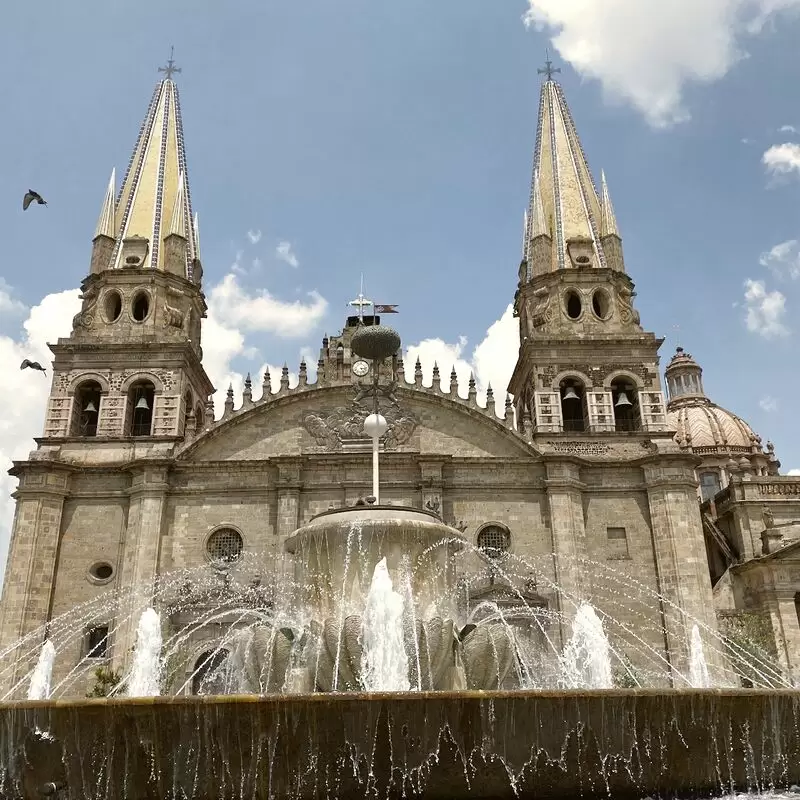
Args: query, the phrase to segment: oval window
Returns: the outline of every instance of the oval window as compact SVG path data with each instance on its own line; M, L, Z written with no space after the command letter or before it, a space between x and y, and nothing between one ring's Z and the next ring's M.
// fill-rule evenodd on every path
M99 583L105 583L111 580L114 574L114 570L111 564L107 562L97 562L91 566L89 573L89 577L92 582Z
M569 291L566 295L565 300L566 312L569 318L575 320L581 316L582 310L582 305L580 297L575 291Z
M150 303L148 294L146 292L142 291L135 296L132 303L131 311L133 319L138 322L144 321L148 317Z
M120 316L122 309L122 298L118 291L106 291L104 306L107 320L110 322L115 322Z
M607 319L610 315L611 306L608 295L605 291L599 289L594 292L592 299L592 309L597 317L603 320Z

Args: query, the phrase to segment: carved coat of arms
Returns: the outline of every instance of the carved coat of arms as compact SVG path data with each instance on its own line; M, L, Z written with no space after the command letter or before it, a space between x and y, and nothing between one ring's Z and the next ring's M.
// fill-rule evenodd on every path
M302 419L303 425L308 432L315 440L317 445L332 451L340 451L346 442L362 441L367 438L363 430L364 421L372 409L361 401L371 404L371 398L365 398L365 392L358 386L357 396L350 406L340 406L332 409L305 412ZM381 394L390 401L381 403L380 412L386 419L389 427L382 440L385 449L392 449L409 441L418 424L418 420L412 412L401 408L391 392Z

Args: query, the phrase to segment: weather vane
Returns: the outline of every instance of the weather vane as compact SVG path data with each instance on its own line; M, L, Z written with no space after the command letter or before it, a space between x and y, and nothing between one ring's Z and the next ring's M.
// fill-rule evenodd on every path
M171 81L173 73L181 73L181 68L176 67L173 57L174 53L174 46L171 46L170 58L169 59L166 67L159 67L157 71L165 73L166 79Z
M537 70L538 74L542 74L546 75L548 81L551 81L554 74L561 73L561 68L553 68L553 63L549 57L549 50L546 50L546 58L545 67Z

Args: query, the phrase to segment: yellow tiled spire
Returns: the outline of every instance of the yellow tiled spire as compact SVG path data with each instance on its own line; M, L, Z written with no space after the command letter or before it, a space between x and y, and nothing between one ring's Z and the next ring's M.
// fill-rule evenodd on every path
M140 130L114 209L114 237L116 241L109 264L110 268L122 268L123 244L126 239L136 238L148 240L147 254L142 266L157 269L164 269L163 240L171 233L177 233L187 239L186 277L191 278L192 265L197 251L185 157L183 131L178 89L172 77L178 70L171 57L167 67L159 69L166 74L156 87Z
M601 227L603 220L602 202L591 175L576 128L561 87L552 77L556 71L548 60L548 68L539 71L547 75L541 90L529 212L531 239L537 234L549 233L553 241L553 270L572 268L568 245L572 240L588 243L593 254L592 267L607 267L601 236ZM541 230L542 221L547 227L546 231ZM610 222L607 211L606 224Z

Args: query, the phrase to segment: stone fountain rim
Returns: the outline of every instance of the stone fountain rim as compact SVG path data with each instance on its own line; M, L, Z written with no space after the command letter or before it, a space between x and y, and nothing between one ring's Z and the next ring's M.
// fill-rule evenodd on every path
M0 711L10 709L82 708L144 706L194 705L199 706L233 704L294 705L298 703L335 704L369 701L398 701L411 703L435 700L465 701L532 700L556 700L565 701L596 700L613 697L643 698L692 696L697 698L750 697L768 696L800 698L799 690L787 688L773 689L719 688L714 689L694 688L642 688L638 689L614 688L586 690L489 690L382 692L326 692L256 695L251 694L91 698L7 701L0 703Z
M338 514L354 512L361 513L373 512L377 510L412 512L430 517L434 521L446 527L451 527L444 522L439 514L428 509L419 508L414 506L410 506L391 504L364 504L366 505L348 506L325 510L314 515L307 521L306 525L321 518Z

